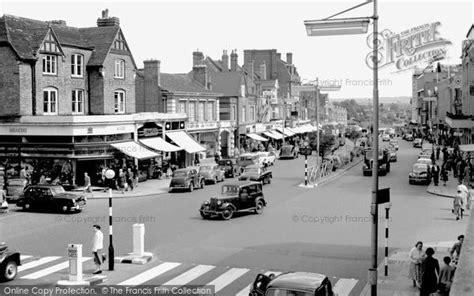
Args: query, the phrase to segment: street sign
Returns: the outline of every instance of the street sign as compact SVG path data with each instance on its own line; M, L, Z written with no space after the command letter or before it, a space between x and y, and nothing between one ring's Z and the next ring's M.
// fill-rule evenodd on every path
M379 189L377 195L377 204L382 204L390 202L390 188L385 188L383 189Z
M304 147L300 149L300 153L303 155L307 156L312 154L312 149L309 147Z

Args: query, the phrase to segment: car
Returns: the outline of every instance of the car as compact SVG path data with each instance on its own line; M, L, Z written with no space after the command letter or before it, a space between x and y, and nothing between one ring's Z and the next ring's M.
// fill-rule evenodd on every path
M205 182L211 182L215 184L220 181L224 181L225 177L224 174L224 170L216 163L212 163L210 164L201 165L200 168L200 173Z
M199 167L189 167L175 170L171 179L169 189L169 193L177 189L186 190L191 192L196 188L204 188L205 184L204 178L202 176L199 171Z
M242 174L239 178L240 181L247 180L253 181L260 182L263 184L271 184L272 172L265 167L257 165L250 165L245 168L243 173Z
M15 200L17 200L23 192L27 186L27 180L23 178L18 178L16 179L8 179L6 183L6 196L8 201Z
M225 158L227 159L222 159L218 161L219 166L224 170L224 173L225 177L229 177L232 178L241 174L241 169L239 165L238 164L237 159L233 158Z
M264 166L270 166L275 164L276 156L277 155L273 152L269 152L261 151L263 152L258 152L256 153L259 157L260 164Z
M392 162L397 162L397 153L396 149L392 148L390 148L388 149L389 153L389 161Z
M333 296L335 295L330 281L328 277L321 274L309 272L287 272L276 276L273 274L268 275L262 274L258 274L250 288L249 296L275 296L279 295L318 296Z
M416 163L420 163L430 165L432 164L432 160L429 158L419 158L416 162Z
M392 140L391 139L390 135L385 133L384 134L383 133L381 137L383 142Z
M413 184L420 183L428 185L430 183L431 177L430 170L430 165L425 163L415 163L412 170L409 174L409 184Z
M23 193L18 199L16 203L18 207L22 207L26 212L34 208L57 209L61 210L62 212L81 211L86 207L86 196L66 192L63 186L59 185L43 184L36 185L31 185L27 187Z
M10 281L14 280L18 272L18 268L21 264L21 259L20 253L16 251L12 251L8 249L8 245L3 242L0 245L0 281L4 282L6 281Z
M423 142L424 141L420 138L415 138L413 141L413 147L416 148L422 148Z
M390 146L394 147L395 149L396 150L397 150L398 152L399 148L398 140L394 139L391 139L389 145Z
M258 182L250 182L238 182L222 185L221 193L219 197L213 197L209 200L202 203L199 211L202 218L205 219L209 219L214 216L220 216L222 219L227 220L231 219L236 212L244 212L253 211L257 214L263 213L263 210L267 203L264 198L262 187L262 184Z
M433 150L429 149L425 149L423 150L419 153L418 158L431 158L431 156L433 152Z
M414 139L414 137L412 133L406 133L408 134L404 134L404 140L409 141L413 141Z
M298 152L294 145L285 145L281 147L281 151L279 159L294 159L298 158Z
M244 153L239 156L237 162L240 167L241 171L242 173L244 169L244 168L249 165L258 165L260 162L260 156L255 153Z

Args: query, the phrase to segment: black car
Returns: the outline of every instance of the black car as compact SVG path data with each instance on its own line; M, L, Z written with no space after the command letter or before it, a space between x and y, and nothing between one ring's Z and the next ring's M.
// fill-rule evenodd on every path
M13 280L16 276L18 271L18 266L21 265L20 254L19 252L9 250L7 245L4 243L0 243L0 281L9 281Z
M169 191L170 192L177 189L183 190L187 190L191 192L196 188L204 188L205 184L205 181L203 177L200 173L200 167L190 167L174 170L172 178L170 182Z
M226 178L227 177L232 178L241 174L241 169L238 163L237 164L237 159L233 158L229 158L227 159L223 159L218 161L219 166L224 170L224 174Z
M412 170L409 174L409 184L424 184L429 185L431 180L430 167L430 165L426 163L415 163Z
M218 197L213 197L208 201L203 202L199 211L203 219L208 219L214 216L220 216L225 220L230 220L235 212L253 211L257 214L261 214L264 208L267 204L264 198L262 188L262 184L257 182L235 182L237 183L227 184L222 186L221 195Z
M47 209L60 210L63 212L80 211L86 207L86 196L69 193L68 194L61 185L55 185L43 184L41 185L32 185L27 187L24 192L17 201L17 206L22 208L26 211L36 208L42 208Z

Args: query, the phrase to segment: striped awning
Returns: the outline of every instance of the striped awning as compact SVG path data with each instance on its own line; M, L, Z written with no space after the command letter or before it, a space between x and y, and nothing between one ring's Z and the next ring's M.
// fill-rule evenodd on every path
M247 134L247 136L258 141L267 141L269 140L265 138L260 136L260 135L254 133L251 133Z
M289 128L277 128L277 131L285 135L286 136L290 137L295 135L294 131L293 133Z
M266 131L262 133L264 134L264 135L273 139L278 140L283 139L283 137L280 133L280 135L272 133L271 131Z
M125 154L131 157L138 159L145 159L154 158L159 156L160 155L144 147L136 142L132 141L127 142L116 143L110 144L110 145Z
M183 148L173 145L167 142L162 138L158 137L154 137L152 138L148 138L140 140L138 141L144 145L150 148L160 151L169 152L173 152L183 150Z
M167 132L166 134L172 141L189 153L195 153L205 151L206 149L198 143L190 136L185 132L183 131L179 131L175 132Z

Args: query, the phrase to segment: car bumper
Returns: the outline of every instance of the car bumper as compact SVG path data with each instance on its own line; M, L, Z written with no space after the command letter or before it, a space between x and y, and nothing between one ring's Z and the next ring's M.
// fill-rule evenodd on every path
M179 189L177 190L182 189L186 189L190 188L186 185L188 184L175 184L171 186L170 185L169 190Z
M75 205L70 208L72 212L73 211L80 211L86 208L86 204L82 205Z
M421 183L428 182L429 179L426 177L412 176L414 177L409 177L409 181L410 181L414 183Z

